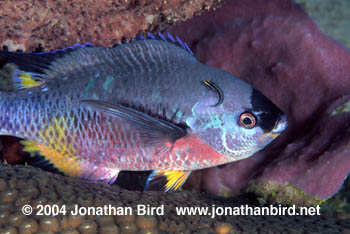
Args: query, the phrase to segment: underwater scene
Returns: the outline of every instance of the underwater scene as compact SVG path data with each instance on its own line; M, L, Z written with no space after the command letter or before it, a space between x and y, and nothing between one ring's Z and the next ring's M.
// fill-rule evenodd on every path
M20 1L0 0L0 234L62 233L67 234L119 233L162 234L314 233L350 233L350 72L350 0L78 0Z

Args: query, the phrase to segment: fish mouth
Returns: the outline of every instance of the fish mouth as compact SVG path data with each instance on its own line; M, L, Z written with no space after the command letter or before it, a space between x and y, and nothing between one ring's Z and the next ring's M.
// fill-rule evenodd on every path
M287 128L288 125L285 114L284 116L283 114L280 119L277 121L275 126L272 130L271 132L266 133L261 136L260 141L262 141L266 139L268 137L272 139L273 141L276 138Z
M288 125L287 120L285 115L282 115L278 122L276 124L271 133L274 134L278 134L278 135L282 133L287 127Z

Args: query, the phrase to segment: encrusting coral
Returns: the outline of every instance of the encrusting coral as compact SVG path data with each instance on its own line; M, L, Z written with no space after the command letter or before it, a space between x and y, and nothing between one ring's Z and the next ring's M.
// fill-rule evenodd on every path
M349 223L332 217L314 215L316 216L257 216L249 215L245 216L219 215L214 217L202 215L180 215L176 213L176 207L206 207L210 210L214 207L238 207L247 205L247 201L229 200L216 200L196 192L183 191L164 194L160 192L146 192L128 191L115 186L83 181L43 171L41 169L23 166L12 166L1 164L0 169L0 233L89 233L221 233L263 233L267 232L280 233L284 232L293 233L304 233L312 231L318 233L339 233L349 231L350 227ZM125 208L132 207L134 213L122 215L74 215L69 212L75 210L75 205L82 207L98 207L109 206ZM61 207L65 204L67 214L59 213L55 216L37 215L39 204ZM164 206L164 215L136 215L137 205L149 205L156 208ZM30 205L34 208L32 215L22 215L22 209L23 205ZM248 204L252 207L256 207L256 204Z
M114 1L106 0L94 0L90 1L80 0L67 0L29 1L17 1L7 0L0 3L0 26L0 47L12 50L32 51L40 48L47 51L74 45L74 44L89 42L93 44L107 47L112 46L118 42L123 38L128 39L135 37L138 33L148 31L158 31L163 29L173 23L191 18L202 11L219 5L220 0L204 0L194 1L172 0L144 0L140 1L128 0L118 0Z

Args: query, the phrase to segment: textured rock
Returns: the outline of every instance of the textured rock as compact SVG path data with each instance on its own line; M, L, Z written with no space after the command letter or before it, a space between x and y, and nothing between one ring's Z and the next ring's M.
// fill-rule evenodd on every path
M0 233L15 233L20 231L23 233L56 232L65 233L173 233L301 233L308 233L312 231L316 233L340 233L350 228L349 221L326 216L236 216L224 215L213 218L202 215L177 215L175 208L180 206L199 207L234 207L248 204L247 200L239 202L235 200L216 200L194 192L183 191L164 194L160 192L133 192L121 189L117 186L111 186L103 184L82 181L78 179L70 178L46 172L36 168L21 166L0 165ZM77 203L81 207L101 207L105 205L110 205L114 207L132 207L135 213L136 206L141 204L156 207L164 206L164 215L109 215L105 216L97 215L73 215L69 213ZM38 204L45 206L55 204L61 207L65 204L67 214L60 213L56 216L36 215ZM22 206L30 204L34 211L32 215L22 215ZM254 203L249 206L255 207Z
M130 0L118 0L114 1L104 0L92 0L88 1L80 0L19 1L5 0L0 2L0 43L0 47L14 50L31 51L37 49L43 49L46 51L69 46L79 43L89 42L97 45L108 46L112 46L118 42L123 38L131 38L140 32L160 30L174 22L189 19L204 9L208 9L218 4L221 0L203 0L195 1L173 0L155 0L157 1L145 0L138 1Z

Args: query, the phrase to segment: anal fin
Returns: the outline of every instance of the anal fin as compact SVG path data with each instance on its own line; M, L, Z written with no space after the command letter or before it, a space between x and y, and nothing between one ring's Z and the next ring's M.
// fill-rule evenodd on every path
M29 165L34 167L38 167L46 171L48 171L54 173L63 175L64 173L57 168L48 160L42 155L38 152L33 153L35 154L31 154L31 157L29 157L28 162Z
M191 172L192 171L174 170L154 170L150 175L147 180L146 187L145 185L145 190L152 190L161 186L164 191L164 192L168 192L170 190L176 190L180 189L189 176Z

